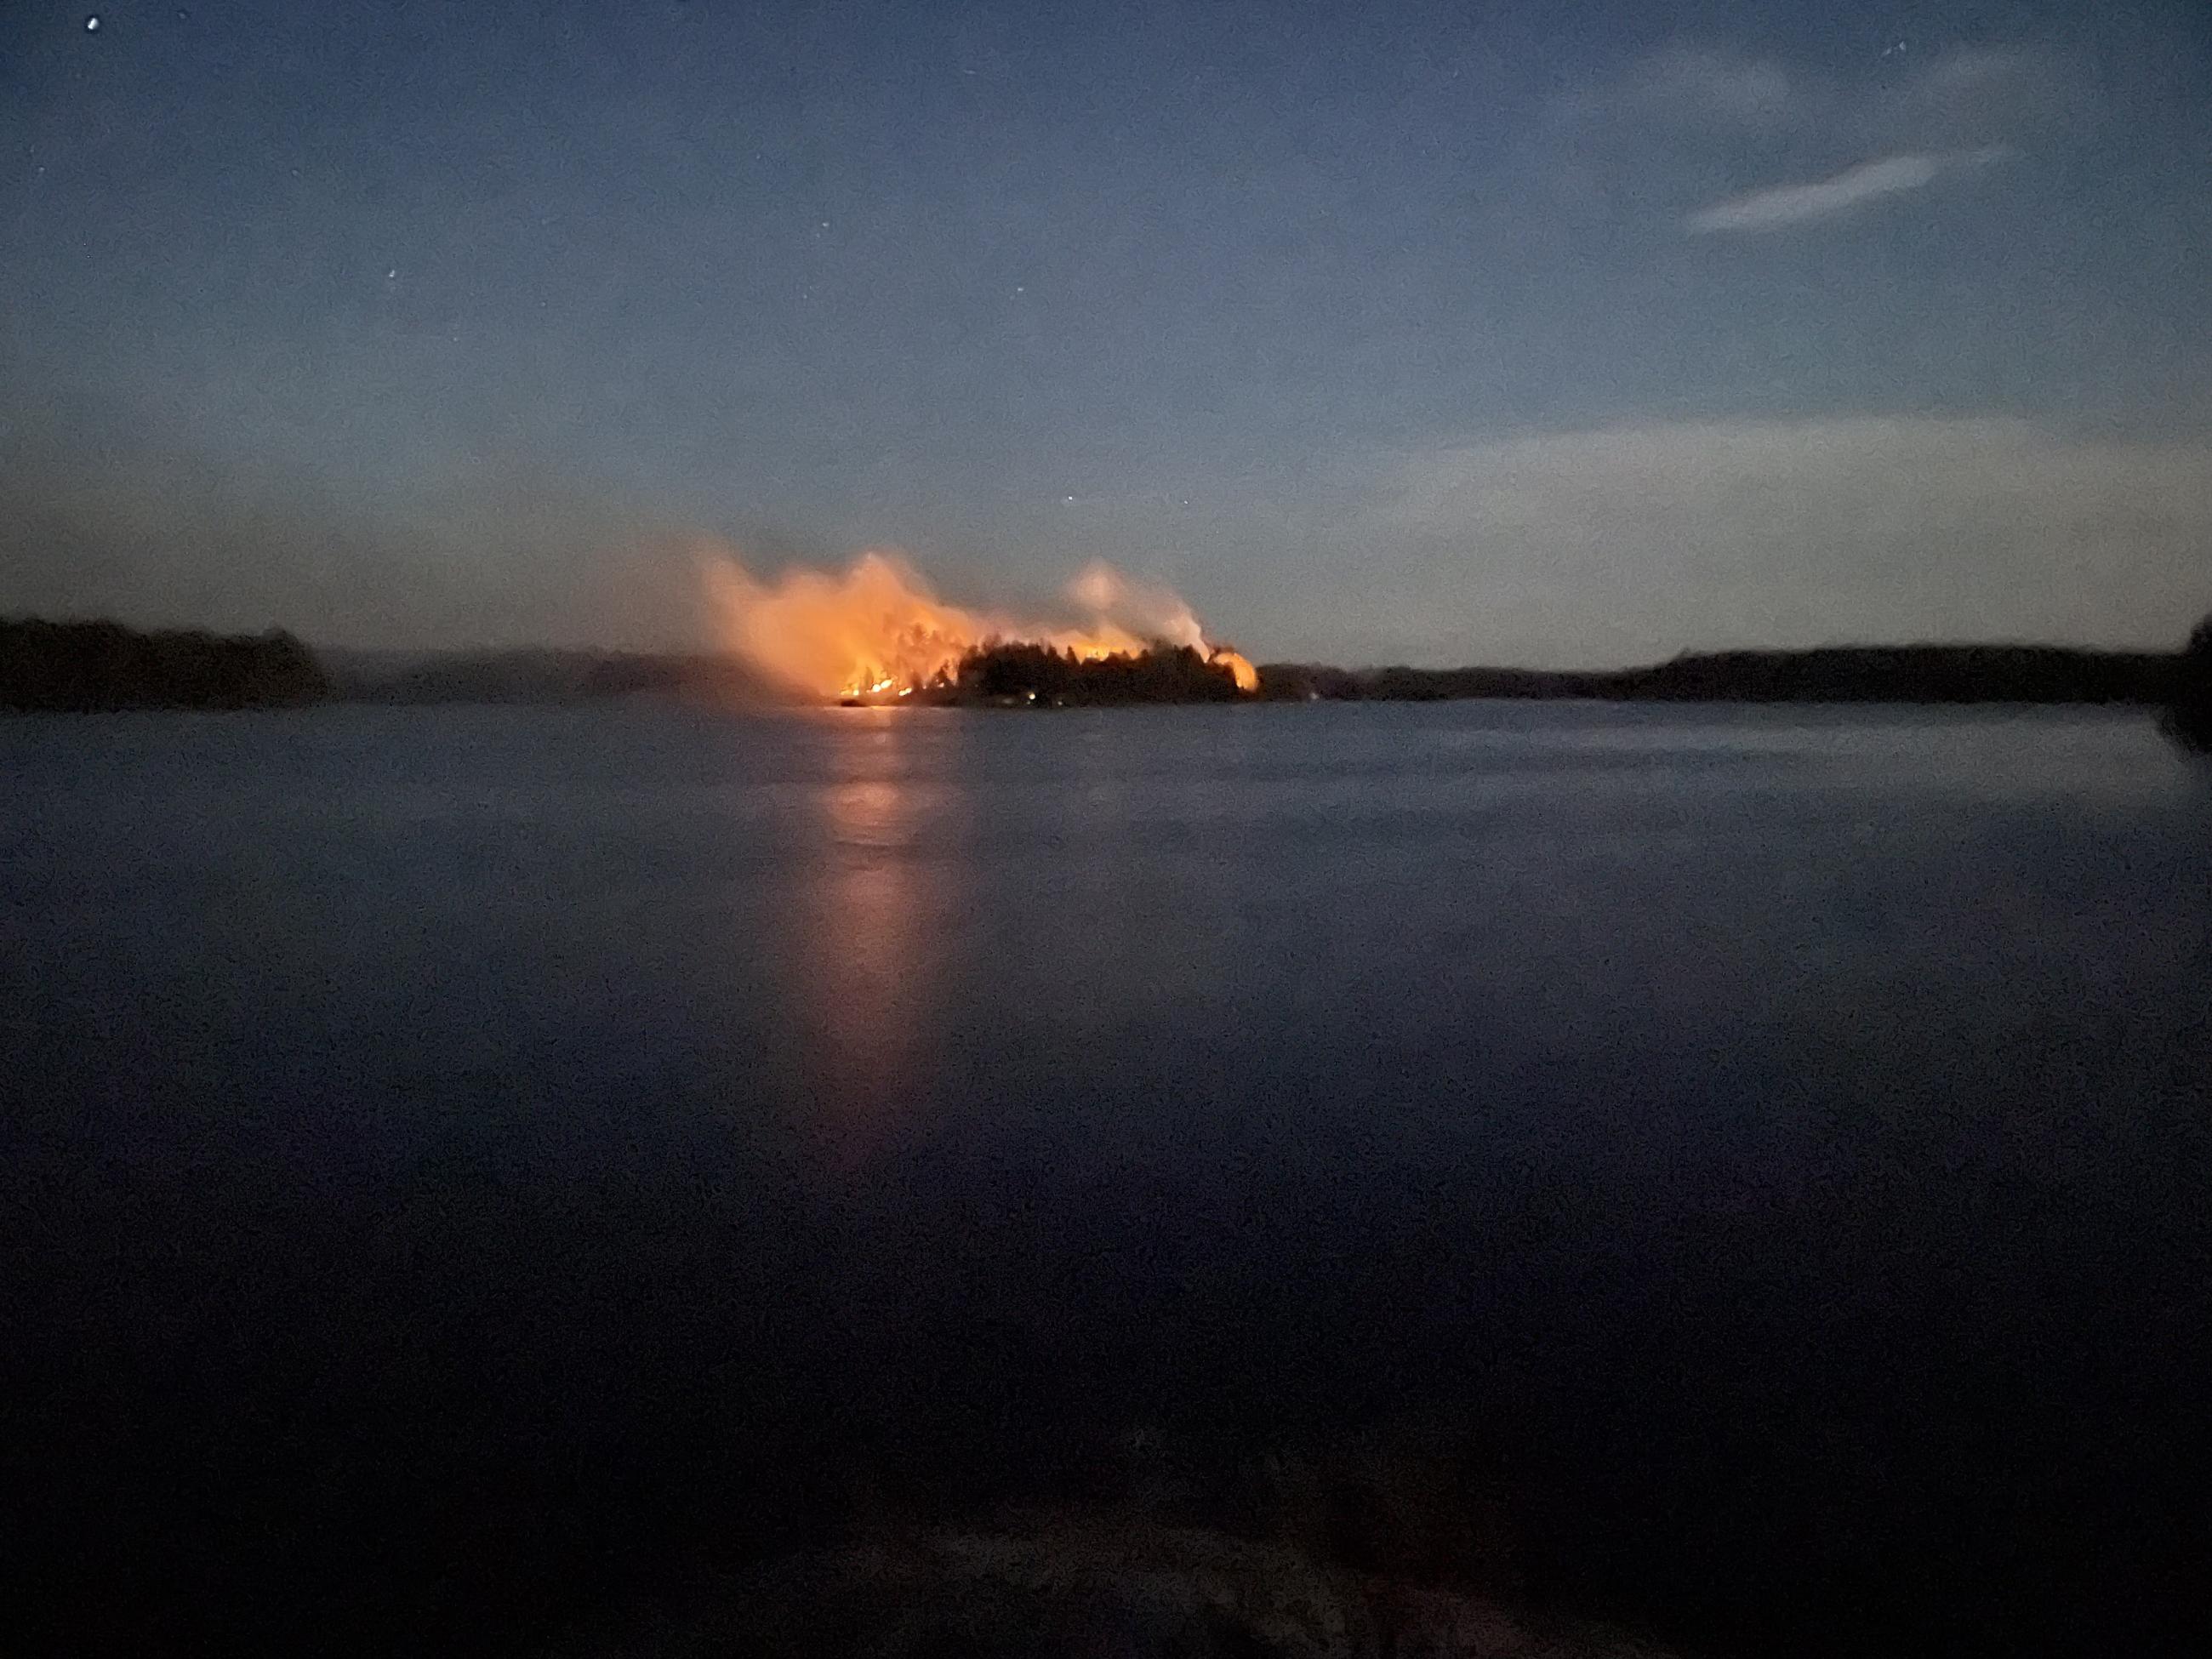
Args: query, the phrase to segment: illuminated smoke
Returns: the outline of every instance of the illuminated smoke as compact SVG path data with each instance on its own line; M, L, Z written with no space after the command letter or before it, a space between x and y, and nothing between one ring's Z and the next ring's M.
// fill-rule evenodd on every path
M1118 617L1146 638L1205 652L1208 647L1198 620L1185 600L1168 588L1133 581L1102 560L1093 562L1071 581L1066 591L1069 598L1095 617Z
M865 552L841 574L794 567L771 582L758 580L732 556L708 556L702 564L726 647L756 668L797 693L826 699L872 698L890 701L951 682L967 653L995 641L1040 643L1090 659L1142 651L1155 642L1190 647L1231 670L1244 691L1257 688L1256 671L1237 652L1209 645L1189 605L1169 589L1127 579L1102 561L1087 567L1069 586L1068 599L1085 616L1076 624L1043 623L950 605L939 599L911 563L894 551Z

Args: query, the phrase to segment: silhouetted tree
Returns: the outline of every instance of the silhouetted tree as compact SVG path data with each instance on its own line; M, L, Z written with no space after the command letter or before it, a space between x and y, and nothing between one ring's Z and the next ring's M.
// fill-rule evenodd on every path
M2180 659L2166 728L2183 745L2198 752L2212 753L2212 615L2208 615L2194 629Z

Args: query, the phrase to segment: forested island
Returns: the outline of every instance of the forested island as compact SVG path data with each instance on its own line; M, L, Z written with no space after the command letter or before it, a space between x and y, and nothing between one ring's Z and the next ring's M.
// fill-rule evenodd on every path
M1063 707L1232 702L1243 697L1231 669L1190 647L1161 644L1146 651L1084 659L1073 652L1027 642L996 642L968 653L959 664L955 681L928 694L932 702Z

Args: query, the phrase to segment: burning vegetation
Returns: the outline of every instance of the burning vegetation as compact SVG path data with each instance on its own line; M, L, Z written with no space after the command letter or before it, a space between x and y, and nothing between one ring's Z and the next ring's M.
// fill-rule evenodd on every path
M1209 700L1256 690L1259 677L1252 664L1232 649L1208 642L1190 606L1170 590L1130 580L1102 562L1089 566L1068 587L1066 599L1081 620L1063 625L1028 622L941 602L910 564L894 553L871 550L841 574L799 568L763 583L731 558L710 560L705 567L726 646L744 661L797 693L826 700L889 703L916 699L1086 702Z

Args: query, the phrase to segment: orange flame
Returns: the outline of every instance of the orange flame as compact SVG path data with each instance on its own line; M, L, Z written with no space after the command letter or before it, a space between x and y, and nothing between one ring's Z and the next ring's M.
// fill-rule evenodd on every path
M1069 586L1069 599L1090 617L1080 627L1033 623L944 603L902 556L884 550L865 552L842 574L806 568L789 569L773 583L762 582L731 557L707 559L704 567L726 646L757 668L805 696L841 699L896 698L951 682L967 653L994 641L1039 642L1091 659L1140 652L1154 641L1191 647L1231 671L1241 690L1256 690L1257 672L1241 653L1208 644L1189 606L1170 590L1131 580L1102 562L1092 563Z

